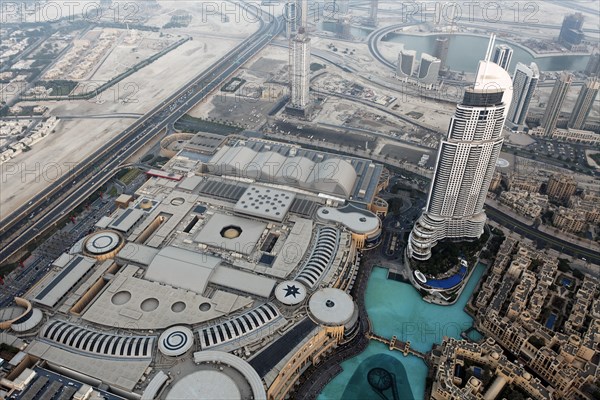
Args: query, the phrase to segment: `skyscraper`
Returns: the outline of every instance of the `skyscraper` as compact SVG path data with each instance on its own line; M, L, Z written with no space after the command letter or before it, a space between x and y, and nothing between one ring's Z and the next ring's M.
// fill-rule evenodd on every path
M426 53L422 53L419 69L418 76L418 80L421 85L428 87L430 87L436 84L439 76L440 68L441 63L439 59L430 55Z
M433 55L440 60L440 69L442 70L446 67L446 63L449 49L449 37L437 37L436 40L434 53Z
M536 64L532 62L529 67L522 63L518 63L513 78L513 98L507 114L506 126L511 129L516 130L523 130L532 97L536 89L539 79L539 70Z
M306 111L309 105L310 54L310 38L305 31L304 27L300 27L298 32L291 41L290 52L290 79L291 91L290 106L296 110Z
M302 25L306 28L308 20L308 4L306 0L288 0L284 5L284 15L286 23L286 37L290 40L297 32L298 34L298 30Z
M580 13L575 13L564 17L559 36L558 40L561 43L568 46L575 45L579 45L583 41L584 35L582 28L583 28L584 16Z
M299 25L299 12L296 6L296 1L290 1L284 4L284 16L286 23L286 38L291 39L297 33Z
M600 52L596 52L590 56L590 58L586 66L585 73L586 75L591 76L596 76L600 75Z
M378 0L370 0L369 17L369 24L373 26L377 26L378 22Z
M570 73L563 71L556 81L547 104L545 112L542 119L541 126L546 136L551 136L556 128L559 116L565 99L574 76Z
M600 90L600 82L597 77L592 77L587 79L581 89L577 99L568 124L568 128L579 129L584 129L586 120L591 110L599 90Z
M512 58L513 53L513 49L507 45L501 44L502 45L497 45L495 49L494 54L492 61L504 69L508 71Z
M402 49L399 54L397 70L396 73L399 78L407 78L413 75L415 70L416 58L416 51L410 50Z
M485 59L480 61L474 87L467 89L463 98L450 122L447 137L442 141L438 151L438 159L427 203L423 213L416 223L409 237L407 255L413 259L425 261L431 257L431 249L442 239L463 240L475 239L481 236L487 218L483 209L486 195L492 179L503 142L502 131L506 110L512 98L512 82L508 73L498 65L490 61L495 37L492 36Z
M292 112L304 115L309 111L310 105L310 98L309 94L310 82L310 38L306 30L307 18L308 11L307 0L296 0L296 9L300 11L300 25L296 34L292 39L289 47L290 51L289 55L290 59L290 101L288 105L288 110Z

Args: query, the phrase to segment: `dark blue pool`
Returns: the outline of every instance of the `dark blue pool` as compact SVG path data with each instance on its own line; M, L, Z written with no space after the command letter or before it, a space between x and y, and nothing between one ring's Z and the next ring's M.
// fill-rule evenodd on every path
M435 279L427 280L426 285L436 289L449 289L454 287L461 283L467 274L468 270L466 267L462 266L457 274L447 278L439 280Z
M563 278L562 281L562 285L567 288L569 288L571 286L572 282L571 280L567 278Z
M558 315L552 314L551 313L547 321L546 322L545 326L549 329L553 329L557 316Z

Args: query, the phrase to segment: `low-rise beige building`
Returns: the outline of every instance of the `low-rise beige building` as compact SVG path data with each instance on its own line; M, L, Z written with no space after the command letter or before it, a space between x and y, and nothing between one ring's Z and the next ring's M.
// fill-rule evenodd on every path
M538 218L548 205L548 197L535 192L531 192L523 190L517 190L513 191L511 188L511 191L502 192L499 198L500 203L506 205L519 214L532 218Z
M575 196L571 196L569 203L569 208L578 210L584 212L586 221L590 223L600 223L600 196L594 193L584 193L581 197Z
M534 193L538 193L540 190L542 182L539 178L536 177L514 174L509 177L508 186L509 190L514 191L525 191Z
M582 210L567 208L561 206L554 214L552 220L553 225L557 228L566 232L579 233L584 232L587 226L586 213Z
M584 394L586 385L596 382L600 373L598 343L600 339L600 302L596 301L599 296L600 281L587 276L580 280L570 276L569 285L577 290L573 292L564 287L564 272L559 271L557 258L511 239L506 239L501 246L491 271L470 305L476 309L476 328L529 368L535 377L522 375L517 381L512 382L534 399L563 399L587 398ZM489 389L481 395L483 399L495 399L500 392L491 390L497 384L499 390L511 380L504 378L508 382L494 381ZM469 397L462 393L447 394L444 390L438 395L431 394L435 399L477 399L481 397ZM555 312L556 306L552 302L557 296L572 303L567 313ZM539 386L529 384L539 378L544 384L548 397L539 390ZM481 350L483 355L474 361L483 364L485 351ZM465 358L465 351L461 350L461 356ZM519 375L508 374L509 378ZM442 389L448 389L447 383Z

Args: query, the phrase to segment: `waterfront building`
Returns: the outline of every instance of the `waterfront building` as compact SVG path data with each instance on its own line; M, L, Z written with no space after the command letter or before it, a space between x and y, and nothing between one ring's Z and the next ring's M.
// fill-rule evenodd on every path
M416 55L416 51L412 50L401 49L399 55L398 60L398 64L396 72L397 77L407 79L411 77L415 73Z

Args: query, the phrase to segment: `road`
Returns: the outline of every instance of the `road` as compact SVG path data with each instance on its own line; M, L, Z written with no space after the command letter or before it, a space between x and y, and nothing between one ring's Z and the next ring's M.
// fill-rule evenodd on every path
M24 265L5 277L5 283L0 292L0 308L10 305L14 300L14 296L21 296L34 286L47 273L51 266L52 262L68 249L78 240L87 235L94 225L101 217L112 213L116 207L113 199L98 199L88 206L74 223L70 222L62 229L56 232L39 246L35 250Z
M173 94L111 141L81 163L58 181L53 183L37 195L32 201L2 220L0 242L2 246L0 253L0 262L4 261L51 226L64 214L76 206L110 179L117 168L166 127L180 118L212 92L220 87L237 69L260 51L276 36L281 32L283 25L281 19L276 19L268 15L269 21L264 20L265 13L263 11L261 26L256 32L226 55ZM250 13L253 7L248 7Z
M417 24L417 20L416 22L411 15L410 17L410 21L406 23L392 25L387 27L376 30L371 33L368 38L368 47L371 54L374 58L382 64L395 71L396 69L396 65L385 58L380 51L378 47L379 41L385 36L390 33L398 30L405 27Z
M486 205L485 209L488 218L506 227L511 231L530 239L536 242L540 247L545 245L562 253L578 258L584 258L589 262L595 264L600 265L600 253L581 246L577 245L540 231L533 227L529 226L518 220L506 214L501 211Z

